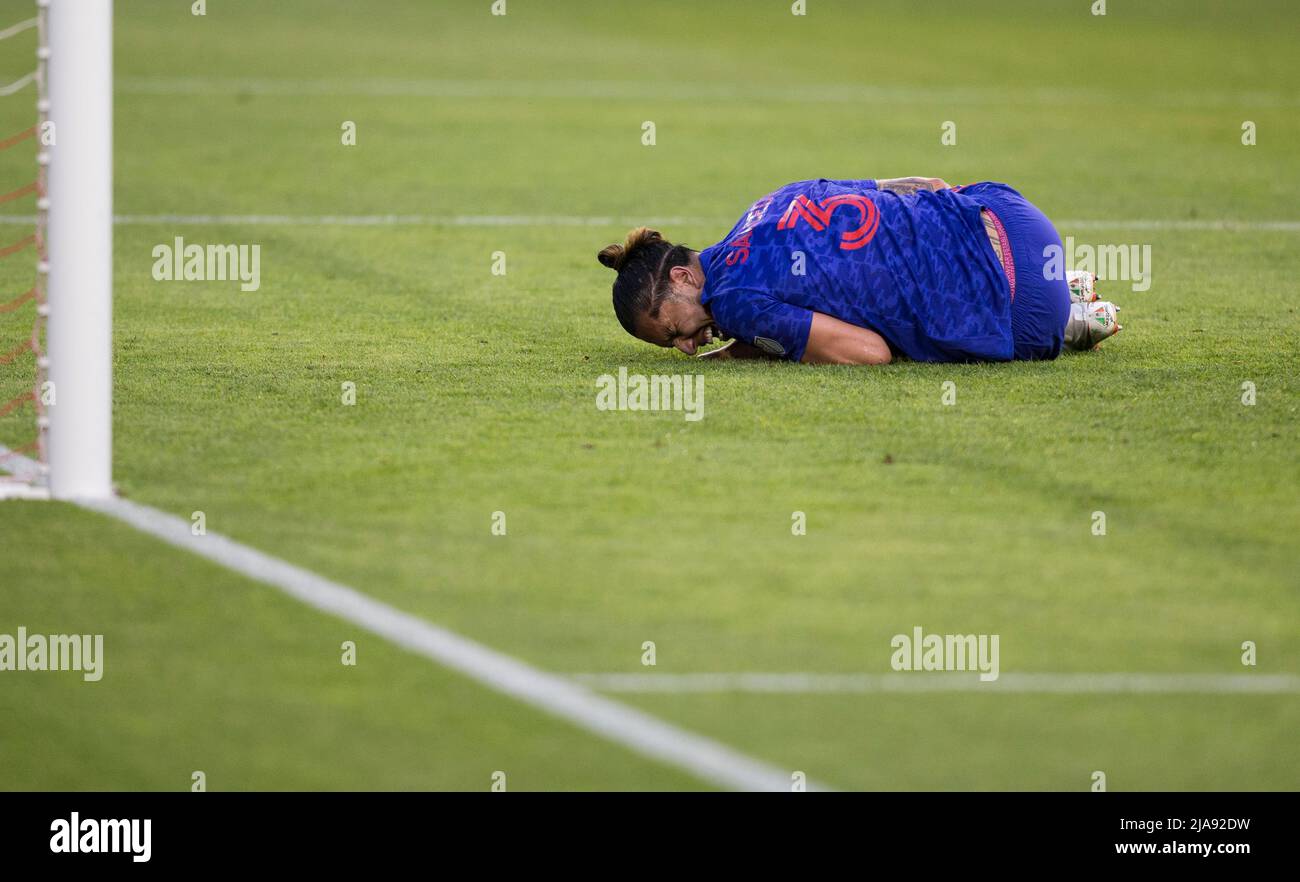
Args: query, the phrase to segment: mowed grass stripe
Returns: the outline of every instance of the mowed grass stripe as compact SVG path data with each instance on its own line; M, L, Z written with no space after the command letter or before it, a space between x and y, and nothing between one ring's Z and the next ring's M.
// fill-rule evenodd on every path
M624 217L593 215L465 215L409 214L303 215L281 214L177 214L116 215L113 223L120 225L161 225L198 226L208 225L287 226L407 226L490 227L596 227L645 225L721 227L731 222L721 217ZM1116 229L1245 232L1300 232L1300 220L1184 219L1065 219L1054 222L1059 230L1067 232L1071 229ZM35 216L15 215L0 215L0 224L25 225L35 222Z

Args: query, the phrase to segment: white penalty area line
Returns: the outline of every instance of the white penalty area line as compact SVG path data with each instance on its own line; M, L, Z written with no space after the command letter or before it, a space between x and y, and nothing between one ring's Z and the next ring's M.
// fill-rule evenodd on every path
M1126 673L1001 673L997 680L981 681L977 673L923 672L872 674L734 672L728 673L593 673L569 675L572 681L603 692L647 694L717 694L722 693L789 694L976 693L1075 694L1300 694L1300 676L1285 674Z
M78 506L113 518L167 543L279 590L311 607L357 625L409 651L451 669L479 683L655 761L680 769L723 789L751 791L791 791L793 773L751 757L717 741L673 725L595 692L565 677L548 673L447 629L431 623L350 588L213 532L200 536L192 535L190 522L152 508L120 498L69 500ZM30 473L36 463L0 447L0 464ZM808 790L830 790L834 788L808 781Z
M318 215L266 214L125 214L114 216L115 224L125 226L150 225L166 226L245 225L253 226L348 227L596 227L648 225L726 228L735 221L717 217L628 217L593 215L450 215L428 214ZM1300 233L1300 220L1166 219L1067 219L1054 222L1061 231L1114 229L1145 230ZM35 223L35 215L0 215L0 223L25 226Z

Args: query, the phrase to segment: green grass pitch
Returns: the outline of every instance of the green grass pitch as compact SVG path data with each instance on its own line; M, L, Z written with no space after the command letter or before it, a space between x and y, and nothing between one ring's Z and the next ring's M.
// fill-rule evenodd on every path
M209 527L557 673L642 672L642 643L655 642L658 672L888 672L891 635L911 631L1000 634L1002 671L1300 674L1300 460L1297 456L1300 82L1296 8L1288 2L1115 2L1099 17L1081 0L928 3L809 0L807 16L791 16L790 2L643 3L509 2L505 17L483 2L300 0L210 2L203 18L182 2L117 2L116 210L115 273L115 478L123 495L184 517L201 509ZM0 672L0 789L186 789L199 769L212 789L487 789L500 769L513 789L680 789L704 784L525 707L275 592L66 504L0 502L0 630L105 634L106 677ZM1080 242L1151 245L1151 290L1103 282L1127 329L1099 351L1040 364L850 368L695 362L635 342L616 325L597 251L641 217L698 249L716 241L754 198L791 179L917 175L1011 182ZM1300 788L1300 695L736 694L622 695L621 700L770 762L845 789L1087 789L1096 769L1114 790ZM597 411L595 378L623 366L633 373L703 372L706 417ZM151 249L180 235L190 242L260 244L262 287L153 281ZM350 226L138 221L160 215L550 216L551 224ZM32 179L31 142L0 154L0 192ZM0 138L33 122L30 90L0 101ZM0 81L27 72L33 34L0 44ZM30 251L0 261L1 291L19 293L31 283ZM21 445L33 431L29 407L0 418L0 444ZM30 329L30 306L0 316L0 353ZM30 357L0 367L0 400L31 382ZM30 14L31 3L4 0L0 26ZM358 665L339 664L342 641L358 642ZM1241 666L1242 642L1257 644L1258 667ZM791 512L806 512L807 536L791 535ZM2 245L27 233L22 224L1 224ZM490 534L492 512L506 512L508 535ZM357 123L357 146L339 143L345 120ZM357 405L341 405L341 383L356 383ZM1092 512L1106 512L1107 535L1092 536ZM944 122L956 123L957 144L939 143ZM656 145L642 145L642 122L656 123ZM1243 122L1256 124L1257 145L1242 145ZM31 214L30 197L0 210Z

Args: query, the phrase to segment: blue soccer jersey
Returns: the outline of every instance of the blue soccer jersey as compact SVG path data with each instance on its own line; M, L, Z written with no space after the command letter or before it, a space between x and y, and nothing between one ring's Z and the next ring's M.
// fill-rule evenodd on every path
M723 332L797 362L803 357L814 311L878 332L895 352L920 361L1010 360L1013 354L1009 283L986 236L977 199L949 189L903 195L877 190L874 180L815 180L792 183L758 200L723 240L699 254L705 277L702 299Z

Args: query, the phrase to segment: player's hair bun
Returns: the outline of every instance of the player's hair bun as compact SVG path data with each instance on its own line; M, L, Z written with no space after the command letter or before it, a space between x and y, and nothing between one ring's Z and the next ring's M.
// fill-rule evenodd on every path
M608 245L598 253L597 258L601 264L619 272L636 250L663 240L660 232L639 226L628 233L623 245L615 244Z

